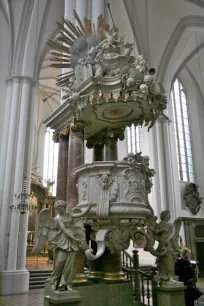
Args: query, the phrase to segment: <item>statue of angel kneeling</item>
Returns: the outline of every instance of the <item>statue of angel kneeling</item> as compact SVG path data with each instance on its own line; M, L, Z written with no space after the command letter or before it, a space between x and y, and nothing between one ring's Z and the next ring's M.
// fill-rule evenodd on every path
M38 225L36 233L36 237L34 246L32 250L32 254L39 254L40 250L44 247L44 245L47 240L49 241L51 250L54 250L54 270L50 278L50 282L52 285L52 290L68 291L72 290L71 286L72 282L72 278L75 256L75 252L81 250L85 251L88 247L86 242L85 231L83 224L83 219L81 219L91 208L93 204L89 204L89 206L84 212L76 213L66 213L67 203L61 200L55 202L54 207L58 212L57 216L54 218L50 218L50 210L46 208L41 210L39 214L38 221Z

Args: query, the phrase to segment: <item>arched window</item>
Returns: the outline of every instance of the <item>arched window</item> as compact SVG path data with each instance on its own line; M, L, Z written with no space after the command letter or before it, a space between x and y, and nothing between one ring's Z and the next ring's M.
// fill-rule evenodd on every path
M50 193L54 196L56 196L56 191L57 175L58 155L59 144L58 143L54 143L52 139L54 130L47 128L45 135L44 157L44 159L43 178L46 186L48 181L52 182L56 182L50 187Z
M140 151L140 147L139 134L139 127L137 126L135 127L133 123L131 127L127 127L127 139L128 153L132 153L135 154Z
M190 129L188 115L188 111L186 95L183 86L179 80L177 79L174 83L171 93L173 111L174 127L176 139L177 162L178 166L179 180L184 181L194 182L194 174L192 154L191 141Z

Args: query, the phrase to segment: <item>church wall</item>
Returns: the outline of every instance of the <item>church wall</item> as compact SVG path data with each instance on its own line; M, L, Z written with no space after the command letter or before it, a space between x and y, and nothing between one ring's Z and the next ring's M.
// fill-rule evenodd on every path
M195 176L195 182L199 187L200 196L204 197L204 158L203 160L204 152L204 132L203 134L204 128L204 124L203 120L204 116L204 106L202 98L199 89L187 69L184 68L179 76L181 81L182 81L183 85L186 90L186 94L188 103L189 114L189 118L191 130L191 139L192 145L193 157ZM184 217L193 217L191 212L189 212L188 208L185 208L185 204L182 199L182 206L180 214ZM183 182L180 182L181 194L181 198L187 185ZM204 218L204 207L201 205L201 211L195 216Z

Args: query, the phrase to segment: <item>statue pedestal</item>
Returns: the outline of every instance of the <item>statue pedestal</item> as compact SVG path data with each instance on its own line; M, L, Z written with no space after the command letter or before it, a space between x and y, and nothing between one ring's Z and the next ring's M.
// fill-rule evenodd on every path
M56 305L65 306L80 306L81 304L81 300L80 293L77 291L73 290L71 291L66 291L62 292L58 291L50 291L50 294L46 296L45 297L45 304L43 305L52 306L58 306Z
M182 282L173 282L167 281L162 283L161 287L157 288L157 298L158 306L181 306L185 306L184 291L186 287L184 286Z
M140 303L133 303L132 294L132 286L130 282L126 282L122 282L114 283L103 283L93 284L88 286L82 285L73 288L77 290L61 292L57 291L52 292L50 284L48 283L45 284L45 295L44 306L105 306L127 306L140 305Z

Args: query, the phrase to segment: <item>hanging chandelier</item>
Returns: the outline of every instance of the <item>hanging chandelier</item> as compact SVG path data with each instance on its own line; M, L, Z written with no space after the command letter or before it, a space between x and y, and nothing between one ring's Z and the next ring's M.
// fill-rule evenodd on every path
M19 212L22 214L24 214L29 210L30 194L29 195L26 191L26 177L24 177L23 188L22 192L15 194L15 200L13 201L17 202L11 206L10 207L12 211Z

